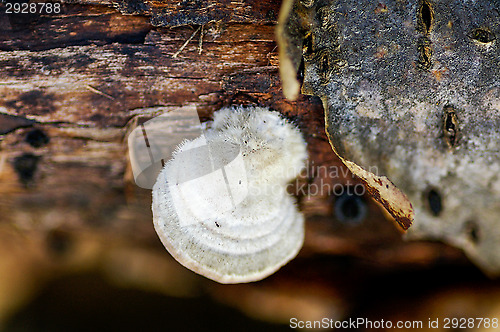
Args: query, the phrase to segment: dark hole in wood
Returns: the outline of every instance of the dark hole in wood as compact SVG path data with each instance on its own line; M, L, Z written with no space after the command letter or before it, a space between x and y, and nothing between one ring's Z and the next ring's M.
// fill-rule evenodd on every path
M421 22L422 22L425 33L428 34L432 26L433 20L433 16L432 9L430 5L427 1L423 1L422 5L420 9L420 14Z
M427 197L428 205L430 212L435 216L439 216L443 209L442 200L441 196L438 191L434 189L430 189L427 193Z
M350 193L349 190L344 190L346 191L336 198L334 205L335 210L335 214L338 220L345 223L350 224L359 224L366 218L367 214L367 205L363 197L353 193Z
M297 71L296 79L300 82L301 85L303 83L305 67L304 60L303 56L302 58L299 67Z
M29 131L26 136L25 141L31 145L32 147L39 148L49 143L50 140L48 136L42 130L38 129L34 129L30 131Z
M323 69L322 73L326 78L328 77L329 67L329 63L327 58L326 58L322 61L321 66L322 70Z
M70 251L73 246L73 240L71 236L67 233L62 231L56 230L52 230L47 234L46 241L47 247L50 252L56 256L63 256Z
M465 225L465 230L467 234L473 243L478 243L480 239L479 228L477 222L473 221L467 221Z
M458 119L454 109L450 106L446 106L444 109L444 128L443 126L445 140L449 147L455 147L457 143L458 137Z
M493 42L495 39L495 35L490 31L486 29L482 28L479 28L472 31L472 38L477 41L485 44Z
M34 155L30 153L26 153L20 156L19 156L14 159L13 164L15 170L19 177L20 181L24 184L28 184L33 178L36 171L38 165L39 157Z

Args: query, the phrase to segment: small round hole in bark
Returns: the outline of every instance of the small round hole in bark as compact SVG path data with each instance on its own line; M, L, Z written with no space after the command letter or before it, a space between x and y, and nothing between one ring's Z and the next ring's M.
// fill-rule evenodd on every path
M480 43L487 44L491 43L492 42L496 39L494 34L488 29L484 28L478 28L473 30L471 34L471 38Z
M301 85L303 84L304 74L304 60L303 57L300 63L299 68L298 68L296 77L298 81L299 81Z
M19 156L14 159L13 164L15 170L20 180L24 184L28 184L32 180L37 169L39 157L34 155L30 153L24 153L23 155Z
M423 1L419 11L420 21L425 33L428 34L430 31L432 27L433 21L433 11L431 6L429 2L425 1Z
M49 138L45 133L45 132L39 129L34 129L30 131L29 131L26 136L25 141L35 148L39 148L49 143L50 139Z
M334 205L335 210L335 214L338 220L345 223L350 224L358 224L362 222L366 217L367 213L367 205L365 201L361 196L351 193L347 191L336 198Z
M71 236L67 233L62 231L56 230L51 230L47 235L46 239L46 243L48 251L54 255L60 257L68 253L71 249L73 245L73 240Z
M453 107L447 105L444 109L444 123L443 127L445 140L448 146L451 148L455 147L457 143L459 131L458 118Z
M477 223L477 222L471 220L465 223L465 231L467 235L472 242L477 244L479 242L480 238L480 231L479 226Z
M433 216L439 216L441 213L443 208L442 199L442 198L440 194L437 190L432 188L428 190L425 196L426 196L428 207Z

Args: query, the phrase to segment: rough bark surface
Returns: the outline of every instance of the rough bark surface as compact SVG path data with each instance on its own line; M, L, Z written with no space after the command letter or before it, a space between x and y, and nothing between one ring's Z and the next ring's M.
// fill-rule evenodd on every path
M353 173L362 178L389 212L406 228L415 220L408 232L410 238L439 239L463 249L474 262L488 273L500 275L500 211L499 207L500 195L500 134L500 90L498 84L500 73L500 50L497 39L499 35L500 5L499 1L472 1L466 4L456 0L422 1L386 1L382 3L347 1L289 1L290 15L282 18L281 55L296 67L284 80L296 81L294 74L301 71L303 77L302 92L320 97L325 104L327 133L333 148Z

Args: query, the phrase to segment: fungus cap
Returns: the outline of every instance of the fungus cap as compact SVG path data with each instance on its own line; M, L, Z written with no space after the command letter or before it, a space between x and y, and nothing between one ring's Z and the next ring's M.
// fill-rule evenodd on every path
M163 244L176 260L191 270L221 283L235 283L256 281L267 277L296 256L302 246L304 235L304 217L298 210L294 200L286 191L286 184L298 175L304 167L307 155L305 142L297 128L282 118L279 113L256 107L252 108L225 108L215 113L213 122L203 135L196 139L183 142L173 154L173 158L165 164L153 188L153 218L155 228Z

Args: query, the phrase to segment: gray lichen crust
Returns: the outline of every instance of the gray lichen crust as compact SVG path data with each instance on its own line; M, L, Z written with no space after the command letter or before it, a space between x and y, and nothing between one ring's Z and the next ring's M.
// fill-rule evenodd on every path
M300 85L303 93L322 97L326 114L327 133L334 150L352 171L363 179L376 197L406 229L414 218L414 223L407 234L409 238L439 239L462 248L475 263L491 274L500 274L500 51L498 41L500 34L500 0L467 1L453 0L375 1L340 0L336 1L290 1L284 5L279 28L280 60L292 64L295 72L282 73L285 94L292 98L299 93L293 88Z

